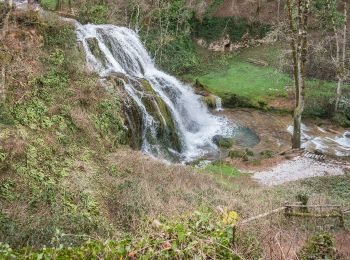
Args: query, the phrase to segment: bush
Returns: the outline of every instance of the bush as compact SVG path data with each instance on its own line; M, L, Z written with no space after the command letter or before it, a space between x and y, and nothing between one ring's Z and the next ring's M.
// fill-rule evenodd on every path
M270 150L265 150L260 153L261 157L265 159L266 158L270 158L276 153Z
M229 150L229 154L230 158L239 158L245 160L243 161L248 161L249 158L248 157L247 153L244 151L235 150L231 150L230 152Z
M227 34L232 42L236 42L240 41L245 34L248 33L250 37L257 38L263 38L267 33L270 29L270 25L265 25L258 22L250 22L245 19L236 17L228 17L222 18L205 16L201 21L195 18L192 21L193 33L195 37L204 39L209 42L216 41Z
M57 7L57 0L40 0L40 4L44 9L51 10L55 10Z
M336 259L336 251L335 247L334 242L331 235L327 233L323 233L325 234L319 234L314 236L310 238L304 246L299 253L299 255L300 259L304 260L323 259Z
M57 21L54 17L53 19L42 22L37 26L43 36L44 40L44 46L49 49L55 49L53 50L59 49L70 50L76 48L76 41L75 28L72 26L62 22Z
M86 6L81 8L78 15L78 19L81 23L85 24L87 23L102 24L107 23L108 12L109 8L108 6L104 4L100 4L94 5L86 4Z
M149 33L147 36L141 35L142 38L146 40L146 48L149 50L151 54L155 55L155 62L163 69L168 72L179 75L188 73L194 70L198 66L199 62L198 54L190 36L181 34L179 35L169 35L166 40L159 50L159 43L164 41L163 37L158 30L153 30L155 31Z
M33 99L29 100L17 105L14 109L14 117L16 121L23 125L27 126L33 129L36 129L41 127L44 126L44 123L50 121L49 117L48 116L48 108L44 103L43 101L35 97Z
M119 114L120 110L120 106L117 100L112 101L106 100L98 104L96 109L96 113L91 116L96 129L97 129L100 134L101 138L105 139L107 141L115 148L118 144L125 144L126 139L124 126L123 121Z
M0 243L0 258L9 259L18 257L28 259L35 259L39 258L48 259L113 259L117 258L144 259L151 259L155 258L166 259L185 259L194 258L223 259L240 259L243 257L235 252L235 248L240 248L243 255L247 253L247 259L257 259L261 258L261 249L257 241L250 237L238 238L237 237L235 247L232 247L233 241L233 226L238 217L236 213L232 211L225 213L222 217L209 211L201 212L197 211L190 215L181 219L171 220L154 220L152 224L153 228L148 228L141 237L136 237L132 238L128 237L117 241L111 240L105 242L95 241L89 241L79 247L64 247L60 242L60 237L58 236L56 248L45 248L38 250L27 248L16 250L11 249L8 245Z
M14 121L8 106L3 102L0 102L0 124L11 125L15 122Z

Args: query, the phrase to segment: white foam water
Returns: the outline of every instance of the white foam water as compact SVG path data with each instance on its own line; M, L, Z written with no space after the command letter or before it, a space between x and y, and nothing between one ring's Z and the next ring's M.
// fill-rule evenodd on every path
M222 103L222 99L220 97L216 97L216 111L223 111Z
M157 69L152 59L149 55L136 33L130 29L111 25L83 25L77 24L77 36L83 47L86 55L87 64L91 70L97 72L102 78L116 73L120 73L130 79L134 80L144 79L148 81L152 88L165 103L170 112L176 126L182 145L181 157L186 161L200 157L206 153L218 149L212 140L213 136L218 135L228 136L233 134L232 129L224 118L210 114L198 95L193 92L191 87L181 82L174 77L167 74ZM132 84L125 82L124 86L129 95L130 95L141 109L143 116L144 127L144 132L152 132L152 128L157 127L153 123L153 118L141 102L142 95ZM146 152L151 152L157 150L158 144L151 144L144 134L142 149ZM101 57L97 57L91 48L90 40L97 42ZM222 106L218 104L219 108Z
M322 134L320 136L313 134L311 129L304 124L302 124L301 127L302 148L309 149L315 149L323 152L324 153L329 153L341 157L346 156L350 156L350 132L346 131L343 135L339 136L324 136L327 132L325 129L318 127L315 128ZM293 132L293 125L289 125L287 130L291 135Z

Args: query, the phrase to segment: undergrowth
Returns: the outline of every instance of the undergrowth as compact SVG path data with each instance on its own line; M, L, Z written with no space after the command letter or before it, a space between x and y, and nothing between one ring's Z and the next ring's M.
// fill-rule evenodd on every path
M68 248L63 246L60 241L64 234L57 232L54 241L56 246L52 248L44 248L38 251L28 248L14 250L5 244L0 244L0 256L7 260L16 257L23 259L27 258L31 259L40 257L57 259L66 258L82 259L91 258L137 258L142 257L143 259L154 258L195 258L204 256L208 258L219 259L242 259L242 252L249 259L255 259L260 258L262 252L259 243L239 238L234 239L233 227L238 219L238 215L234 212L226 212L222 216L207 210L201 212L197 211L192 214L181 219L165 220L166 219L153 221L152 226L146 230L143 236L137 238L127 237L117 241L111 240L104 242L90 240L80 247L72 247Z

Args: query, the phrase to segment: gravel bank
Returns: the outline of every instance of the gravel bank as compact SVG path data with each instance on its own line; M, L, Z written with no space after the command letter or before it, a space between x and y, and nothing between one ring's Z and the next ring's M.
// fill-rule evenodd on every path
M298 156L291 160L285 161L268 170L252 172L255 174L251 177L261 184L265 185L270 186L281 184L291 181L313 177L320 176L332 176L341 175L345 174L345 169L349 169L350 165L349 163L340 162L332 161L325 162L321 162L308 158Z

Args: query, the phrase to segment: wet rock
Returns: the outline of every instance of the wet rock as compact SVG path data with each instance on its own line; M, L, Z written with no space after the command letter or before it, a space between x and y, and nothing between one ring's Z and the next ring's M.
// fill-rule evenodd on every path
M142 113L140 109L134 101L129 97L124 97L122 104L122 109L124 116L124 121L127 128L127 133L129 145L134 149L140 149L142 145L142 134L143 124Z
M248 108L253 108L255 107L253 104L252 105L248 99L235 94L229 93L224 93L222 96L222 103L224 107L231 108L243 107Z
M203 99L204 103L209 107L207 108L215 109L216 107L216 96L212 95L207 96L203 97Z
M94 56L100 59L102 59L102 53L99 47L98 40L97 38L93 37L92 38L88 38L87 41L88 44L91 51Z
M350 132L346 132L344 135L344 137L349 138L350 138Z

